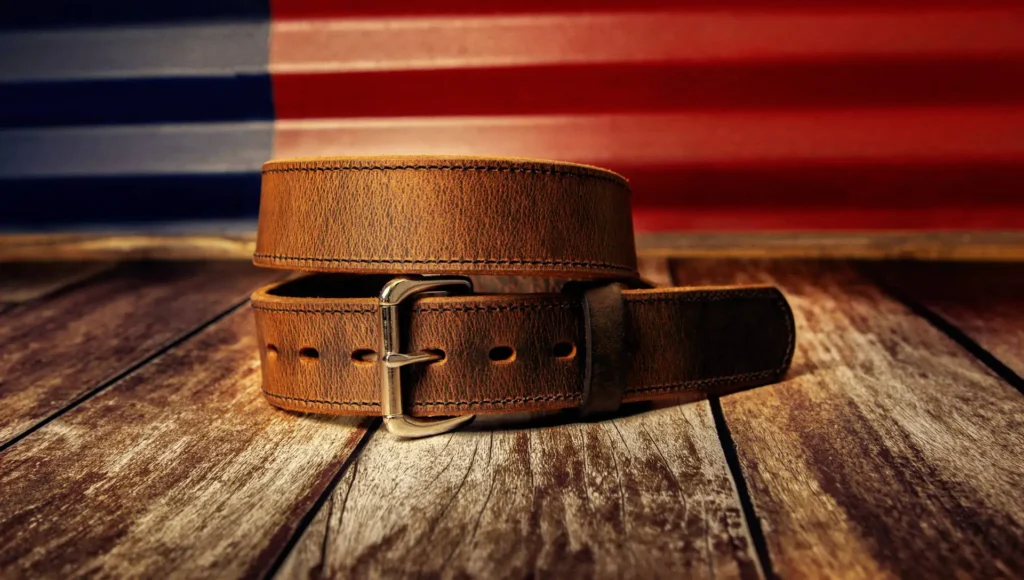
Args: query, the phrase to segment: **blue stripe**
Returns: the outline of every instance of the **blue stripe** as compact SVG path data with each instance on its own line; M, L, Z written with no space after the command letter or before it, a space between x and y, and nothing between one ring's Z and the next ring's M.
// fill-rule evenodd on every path
M194 20L253 19L270 19L269 0L12 0L0 2L0 28L29 28L104 25L123 23L151 23Z
M0 180L0 228L41 229L100 223L126 223L162 222L182 220L255 218L258 213L260 173L229 174L172 176L116 177L67 179Z
M230 77L131 79L0 84L0 127L52 126L57 125L158 123L200 121L272 120L274 115L270 75L243 75Z
M114 177L130 175L189 175L257 172L273 151L273 121L235 121L229 122L111 125L10 128L0 130L0 179L46 179L92 177Z
M128 25L85 28L0 31L0 82L11 83L49 82L77 80L198 77L228 77L241 74L256 75L267 73L269 30L269 23L265 21L240 20L227 22L191 22L186 24Z

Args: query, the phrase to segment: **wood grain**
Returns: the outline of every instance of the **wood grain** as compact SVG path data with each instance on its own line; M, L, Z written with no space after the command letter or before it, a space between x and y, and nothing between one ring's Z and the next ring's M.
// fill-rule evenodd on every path
M843 264L752 263L736 265L690 261L675 265L676 278L691 283L769 282L779 284L790 300L797 320L798 347L792 372L784 383L724 397L722 406L767 542L774 571L785 577L891 578L896 577L1021 577L1024 573L1024 467L1019 455L1024 443L1024 398L949 338Z
M669 262L666 258L647 254L640 254L638 257L638 269L641 273L642 279L654 286L672 286L672 275Z
M280 577L409 577L416 576L463 577L762 577L745 525L706 400L596 423L483 427L419 441L400 441L383 430L376 432L281 570Z
M292 551L278 575L283 578L328 577L644 577L762 577L707 400L694 395L673 403L632 407L635 414L601 422L569 423L564 415L480 418L467 430L419 441L400 441L382 429L375 433ZM656 281L665 281L666 265L663 260L644 260L642 270ZM492 286L509 283L492 278Z
M1024 260L1024 232L965 231L961 232L898 232L876 231L854 232L741 232L657 231L665 228L642 225L646 222L663 224L667 220L675 220L671 213L693 210L638 206L633 209L638 229L637 244L640 254L663 257L710 258L818 258L960 260L971 261ZM125 233L113 232L46 234L0 234L0 261L124 260L129 259L224 259L251 260L255 245L255 223L247 228L236 227L224 235L201 230L190 234L188 228L169 234L154 232ZM688 220L679 218L671 230Z
M244 300L254 288L279 276L277 272L260 271L248 264L230 262L125 264L75 289L6 313L0 326L0 446L75 400L135 365Z
M934 264L902 263L873 265L869 272L895 289L901 297L936 313L995 357L1015 374L1018 382L1024 375L1024 264L1014 263L974 264L938 263Z
M273 409L259 393L259 364L252 313L244 306L101 393L39 429L0 455L0 577L223 577L256 576L268 571L299 522L331 481L365 431L365 421L349 418L305 417Z
M888 232L884 231L784 232L649 232L636 235L639 254L675 258L709 258L837 259L889 260L893 259L985 261L1024 260L1024 232L983 232L977 231L947 232ZM662 220L675 210L663 208L634 208L634 222L642 222L649 216Z
M115 264L103 262L88 262L84 263L68 262L52 262L50 263L0 263L0 306L15 304L37 299L111 268Z
M251 260L255 247L255 221L246 230L224 234L200 232L163 234L159 232L124 233L120 232L33 234L0 234L0 261L14 262L21 261L138 260L158 259L167 260L228 259Z

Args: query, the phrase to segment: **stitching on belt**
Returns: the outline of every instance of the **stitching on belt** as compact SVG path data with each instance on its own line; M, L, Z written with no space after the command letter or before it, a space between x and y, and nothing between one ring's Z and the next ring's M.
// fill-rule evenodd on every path
M325 309L285 308L274 308L254 305L251 307L255 310L269 312L294 313L327 314L375 314L379 312L378 308L358 309Z
M624 189L627 193L631 192L625 180L608 175L593 173L582 170L573 171L567 170L494 166L425 165L389 165L387 166L363 166L341 167L319 166L271 168L262 170L262 174L308 172L380 171L396 170L431 171L431 170L448 171L527 173L546 175L560 175L594 179L611 183Z
M626 393L631 394L660 391L669 391L679 389L690 389L727 382L766 378L776 373L777 371L766 370L722 377L718 377L628 389ZM412 403L411 408L439 406L464 406L478 404L504 404L516 402L530 402L554 400L572 400L581 398L581 393L557 393L555 394L499 399L488 399L461 401L428 401ZM275 394L263 389L264 394L271 397L302 402L331 405L377 406L379 402L355 401L335 401L296 397Z
M489 306L481 305L445 307L441 306L435 307L425 306L415 307L411 310L418 313L425 312L435 313L440 312L468 312L501 311L539 310L552 309L572 309L575 305L566 303L558 304L529 304L504 306L500 305ZM347 314L351 313L366 314L375 314L379 312L377 308L367 309L344 309L272 308L254 305L251 307L255 310L271 312L321 314Z
M488 399L465 401L432 401L411 404L413 408L431 406L446 406L455 405L460 406L478 404L504 404L516 402L523 402L553 400L563 400L578 399L581 395L577 393L556 394L520 397L514 397L502 399ZM275 394L263 389L263 393L267 396L287 400L319 404L336 405L378 406L380 402L354 401L335 401L286 396Z
M430 259L417 259L409 258L405 259L383 258L321 258L264 253L256 252L253 257L277 260L295 260L317 262L362 263L369 264L496 264L550 266L598 267L625 271L630 272L635 272L635 268L610 263L563 260L531 260L476 258Z

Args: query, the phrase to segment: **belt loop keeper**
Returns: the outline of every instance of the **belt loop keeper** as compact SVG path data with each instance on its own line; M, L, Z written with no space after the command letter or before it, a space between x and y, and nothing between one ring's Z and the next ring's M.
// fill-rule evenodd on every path
M622 296L623 284L616 282L588 288L582 292L585 335L584 353L585 361L585 370L582 399L579 411L583 418L616 411L620 406L625 392L629 365L625 306Z

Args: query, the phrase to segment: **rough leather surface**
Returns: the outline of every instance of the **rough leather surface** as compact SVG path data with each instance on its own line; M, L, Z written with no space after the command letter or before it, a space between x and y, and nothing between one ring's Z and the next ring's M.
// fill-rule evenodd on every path
M584 334L582 303L562 294L424 297L413 305L407 317L408 351L439 350L445 353L444 361L410 367L406 408L413 415L443 415L556 409L580 405L585 372L581 346ZM772 287L624 290L627 315L627 345L632 345L624 401L653 399L692 390L720 393L779 380L787 369L793 352L793 321L788 305L778 290ZM264 289L253 296L262 357L265 395L277 406L297 410L347 414L379 414L379 371L375 363L355 360L353 353L374 350L380 339L379 308L373 298L299 298L272 296ZM494 347L511 347L515 353L511 361L492 361L488 355ZM567 342L574 346L571 357L555 357L554 345ZM301 350L315 348L319 358L302 357Z
M505 275L616 281L638 286L627 182L611 172L579 165L508 159L399 157L319 159L269 162L265 164L255 264L328 273L263 288L252 296L260 344L264 391L271 403L287 409L338 414L380 414L380 370L374 361L380 340L380 313L376 295L391 274ZM403 351L443 351L443 361L408 366L403 375L405 413L423 416L547 410L581 406L586 374L586 331L583 298L579 292L420 297L409 304L402 317ZM783 295L773 287L742 287L622 290L624 317L621 358L626 367L624 402L652 399L695 390L719 394L779 380L787 371L794 348L793 319ZM513 355L492 361L496 347Z
M624 178L602 169L573 164L523 160L444 157L392 157L275 161L264 164L255 264L263 266L314 271L411 273L534 274L582 278L636 276L636 263L628 185Z
M580 405L580 412L582 417L594 417L600 414L616 411L620 406L626 389L628 369L633 348L626 334L626 305L622 293L625 288L622 283L612 283L589 287L581 292L584 318L584 335L581 344L585 367L583 390Z

